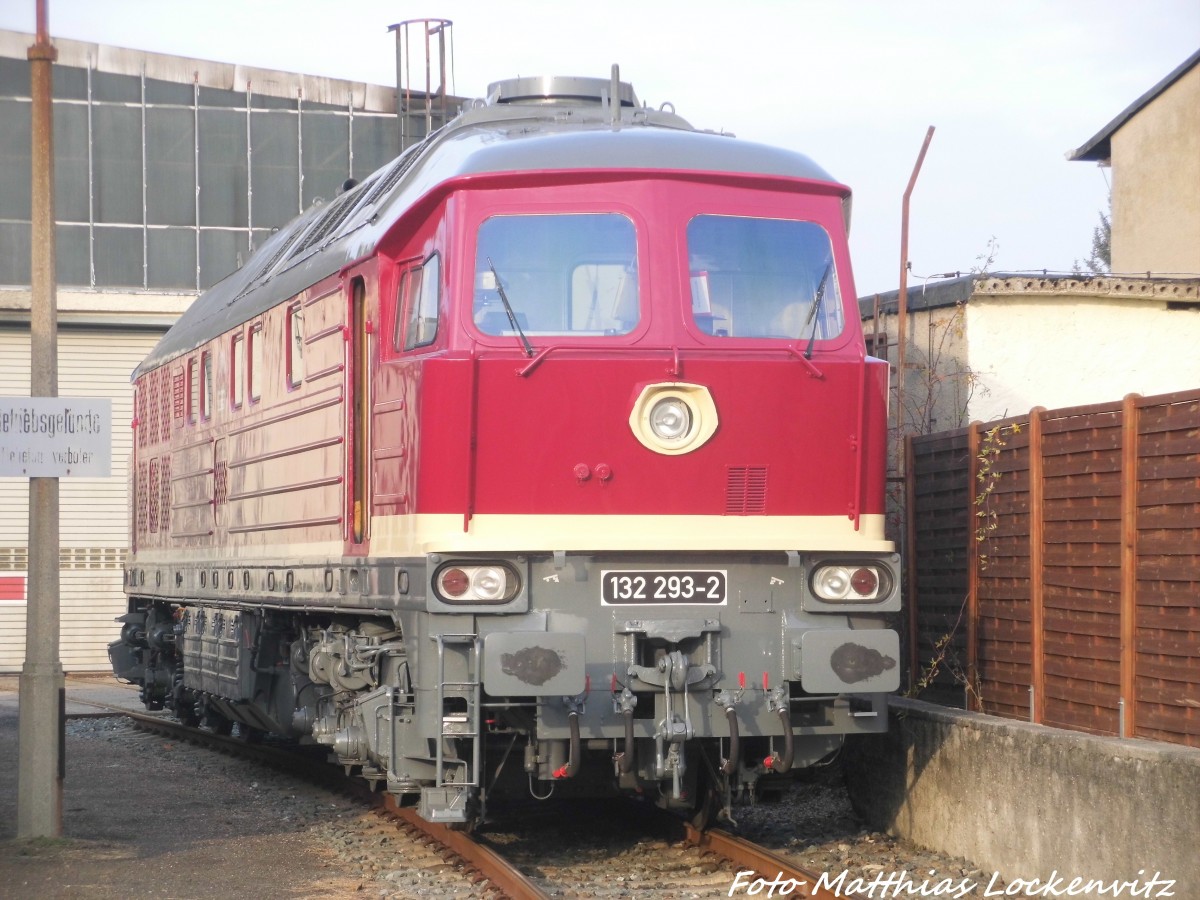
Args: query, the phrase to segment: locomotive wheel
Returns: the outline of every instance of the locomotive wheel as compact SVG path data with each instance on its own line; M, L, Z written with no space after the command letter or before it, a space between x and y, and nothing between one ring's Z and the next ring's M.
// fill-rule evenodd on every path
M259 744L263 742L266 732L260 729L241 723L237 723L237 733L236 737L248 744Z
M720 793L716 786L704 778L704 784L700 786L699 790L688 819L689 823L697 830L704 831L714 824L722 806Z
M686 817L690 825L700 831L704 831L716 823L717 817L723 806L722 797L721 780L718 775L708 753L701 751L702 762L697 771L695 785L693 789L693 803Z

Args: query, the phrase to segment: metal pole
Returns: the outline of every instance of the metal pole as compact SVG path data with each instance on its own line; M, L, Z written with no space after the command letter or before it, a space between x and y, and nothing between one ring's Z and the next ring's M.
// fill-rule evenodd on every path
M20 679L19 709L17 837L24 838L60 836L62 828L63 738L64 676L59 654L59 479L39 477L29 479L29 549L25 660ZM29 48L32 108L31 357L31 397L54 397L58 394L52 124L52 67L57 55L49 40L47 0L37 0L37 27L35 44Z
M902 208L901 253L898 300L898 335L897 340L898 358L896 412L897 446L898 454L903 454L904 416L903 404L905 381L905 370L907 335L907 287L909 210L910 198L928 148L934 133L934 126L929 126L927 133L903 196ZM903 459L897 459L897 472L901 474L904 470Z

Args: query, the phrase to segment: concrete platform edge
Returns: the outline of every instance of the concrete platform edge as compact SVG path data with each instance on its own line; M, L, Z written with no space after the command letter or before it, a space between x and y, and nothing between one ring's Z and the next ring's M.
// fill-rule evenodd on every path
M889 733L851 737L845 748L846 775L855 809L874 827L931 849L969 859L986 871L996 871L1005 881L1062 878L1056 893L1019 896L1200 896L1200 857L1196 843L1200 830L1200 750L1168 744L1097 736L942 707L914 700L894 697L890 703ZM1065 893L1074 877L1111 883L1108 891ZM1163 884L1145 891L1145 883L1156 874L1175 882L1170 895ZM1140 884L1113 891L1111 881L1133 882Z

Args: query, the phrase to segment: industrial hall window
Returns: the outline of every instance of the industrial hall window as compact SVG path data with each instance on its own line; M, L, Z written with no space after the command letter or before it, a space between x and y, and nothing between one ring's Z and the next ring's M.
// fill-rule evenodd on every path
M393 159L398 151L394 111L364 108L362 95L336 104L308 101L300 78L280 73L279 96L256 92L253 85L235 91L216 86L220 75L203 70L207 63L179 60L179 83L146 76L139 61L116 54L103 59L104 72L94 58L76 59L63 50L53 80L56 203L57 277L59 285L197 291L211 286L241 266L274 231L317 202L330 202L348 176L361 180ZM0 284L30 284L31 228L31 110L28 62L23 51L19 58L0 57Z

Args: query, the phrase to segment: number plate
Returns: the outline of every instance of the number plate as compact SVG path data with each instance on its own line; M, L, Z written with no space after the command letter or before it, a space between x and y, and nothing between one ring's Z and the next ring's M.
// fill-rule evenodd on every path
M724 605L727 597L727 572L723 570L602 570L602 605L685 604Z

